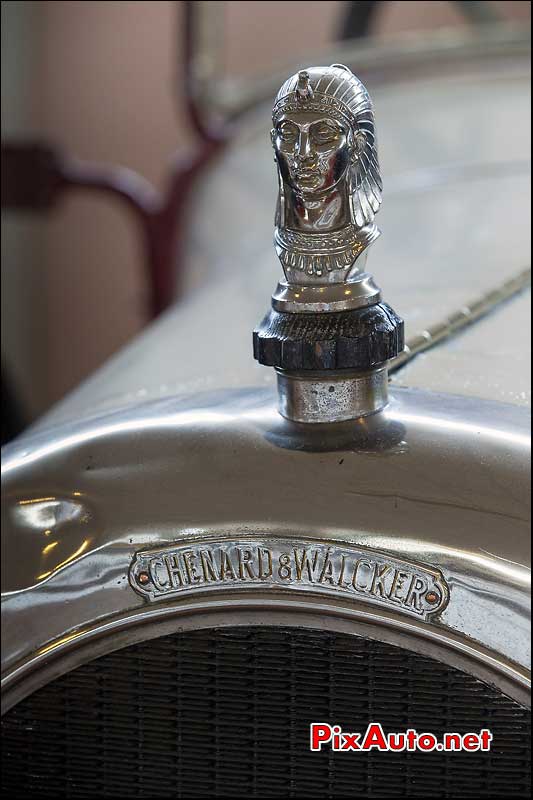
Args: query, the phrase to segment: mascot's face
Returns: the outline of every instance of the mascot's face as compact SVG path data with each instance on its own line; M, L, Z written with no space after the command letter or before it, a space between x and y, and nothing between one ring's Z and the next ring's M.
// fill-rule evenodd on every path
M283 114L272 131L272 142L283 181L299 194L310 199L314 196L319 197L326 193L347 176L350 165L355 160L358 142L354 141L350 130L341 123L318 112L305 111Z

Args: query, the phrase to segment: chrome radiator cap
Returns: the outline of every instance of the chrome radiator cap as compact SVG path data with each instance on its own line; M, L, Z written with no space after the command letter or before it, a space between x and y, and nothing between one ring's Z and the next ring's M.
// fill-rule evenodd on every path
M378 411L387 405L387 363L404 349L403 322L389 305L381 302L381 293L370 274L365 271L367 248L380 236L374 218L380 207L382 189L372 103L365 86L346 66L335 64L329 67L310 67L291 76L279 90L273 107L271 138L277 166L279 188L275 222L275 247L285 275L272 296L272 308L254 332L254 356L261 364L277 368L280 414L296 422L323 423L356 419Z

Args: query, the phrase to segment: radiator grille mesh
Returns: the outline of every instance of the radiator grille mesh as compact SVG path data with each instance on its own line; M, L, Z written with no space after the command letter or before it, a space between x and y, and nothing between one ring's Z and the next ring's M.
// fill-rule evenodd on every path
M521 706L472 677L434 661L396 647L353 636L297 628L252 627L217 629L176 634L138 644L102 657L57 679L17 705L3 717L3 784L8 796L58 797L179 798L212 796L253 797L432 797L529 796L529 716ZM441 734L446 730L475 731L487 726L495 733L491 754L351 754L312 753L307 749L310 721L334 721L349 731L364 730L370 720L381 722L386 732L414 728Z

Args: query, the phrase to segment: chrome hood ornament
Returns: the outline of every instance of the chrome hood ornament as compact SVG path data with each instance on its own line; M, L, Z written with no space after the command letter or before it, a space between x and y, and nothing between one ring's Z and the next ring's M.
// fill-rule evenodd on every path
M278 171L279 191L275 219L274 243L284 274L272 297L272 309L254 333L254 355L261 364L277 367L281 414L293 420L307 422L328 422L355 418L380 409L387 403L387 362L403 349L403 322L390 307L381 302L381 291L365 268L368 248L380 234L374 219L383 198L372 103L365 86L346 66L337 64L327 67L307 67L283 82L273 106L271 137Z
M379 291L363 271L367 248L379 235L374 218L381 204L382 185L377 150L372 102L363 84L346 66L336 64L329 67L311 67L295 74L284 83L278 93L273 108L271 137L278 169L279 191L275 225L275 247L286 277L275 294L275 307L279 310L297 309L299 300L307 310L320 310L326 302L340 310L367 304L377 299ZM350 283L351 293L338 292L338 283Z

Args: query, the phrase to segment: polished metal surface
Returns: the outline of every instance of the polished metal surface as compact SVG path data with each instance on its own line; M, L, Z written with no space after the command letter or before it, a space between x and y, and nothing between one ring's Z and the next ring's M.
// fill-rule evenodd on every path
M287 422L277 414L271 389L196 395L188 402L158 401L38 433L5 448L3 470L3 613L4 631L3 668L7 684L35 687L42 678L39 667L62 671L61 658L53 667L51 660L78 643L140 621L162 612L169 618L191 608L188 596L147 605L128 581L129 567L138 552L208 541L250 542L317 542L365 550L370 556L419 564L421 569L438 570L449 588L448 605L427 622L406 620L403 612L387 607L386 616L399 635L414 633L429 641L436 637L444 650L463 651L513 684L526 682L529 663L529 532L528 525L529 415L513 406L398 389L385 410L355 422L310 426ZM221 613L266 604L290 610L307 608L316 595L311 586L294 593L275 587L265 600L230 590L223 602L216 591L210 595ZM385 615L362 595L348 601L353 613ZM345 614L346 597L330 597L322 615ZM97 646L112 649L114 640Z
M344 65L335 64L328 67L310 67L295 74L283 83L274 102L271 137L277 166L279 191L276 209L275 246L286 278L279 284L274 296L274 309L291 313L353 309L375 302L380 291L357 263L368 247L380 234L373 219L381 204L382 184L378 159L372 102L362 82Z
M277 370L278 396L278 407L281 415L296 422L307 423L329 423L355 419L374 413L384 408L388 400L388 377L386 367L371 371L355 373L348 371L299 373Z
M327 288L321 285L312 286L308 285L290 284L286 282L279 282L272 296L272 307L278 311L294 313L303 313L307 311L320 312L326 311L335 312L365 307L381 301L381 291L370 274L361 272L347 282L328 285ZM366 254L362 254L361 259L366 259Z

